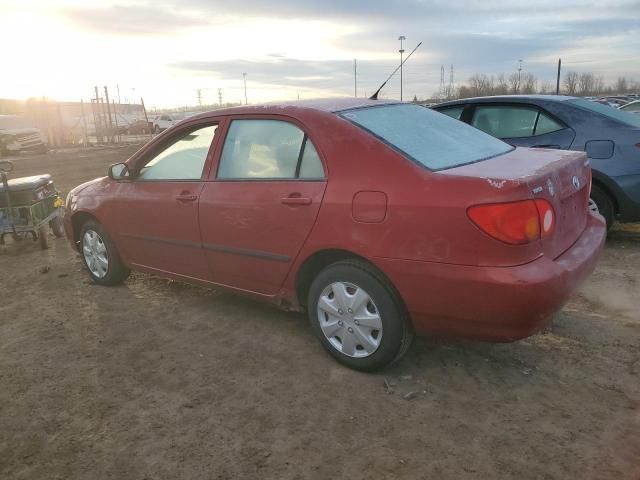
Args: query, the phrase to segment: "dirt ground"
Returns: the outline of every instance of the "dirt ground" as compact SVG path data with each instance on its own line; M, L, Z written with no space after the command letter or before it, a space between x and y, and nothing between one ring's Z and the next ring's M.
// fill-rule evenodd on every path
M43 252L33 242L0 246L0 477L8 479L435 479L640 479L640 228L613 232L595 273L557 316L550 331L513 344L447 343L419 340L402 362L381 374L361 374L339 366L323 350L300 315L284 312L235 296L136 273L121 287L106 288L93 285L67 240L50 238L52 249ZM15 175L49 172L64 193L77 184L105 173L107 164L126 158L132 147L17 158Z

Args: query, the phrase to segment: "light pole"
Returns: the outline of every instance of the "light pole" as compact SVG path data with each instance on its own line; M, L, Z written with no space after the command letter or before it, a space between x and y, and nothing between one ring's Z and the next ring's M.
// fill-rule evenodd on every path
M523 60L521 59L519 60L518 75L518 84L517 93L520 93L521 77L522 64Z
M246 105L248 104L247 99L247 90L246 79L247 73L242 73L243 77L244 84L244 88L245 104Z
M400 66L400 99L402 102L403 98L403 65L402 67L403 61L403 52L404 54L403 41L406 40L406 37L402 35L397 38L400 42L400 48L399 50L401 63Z

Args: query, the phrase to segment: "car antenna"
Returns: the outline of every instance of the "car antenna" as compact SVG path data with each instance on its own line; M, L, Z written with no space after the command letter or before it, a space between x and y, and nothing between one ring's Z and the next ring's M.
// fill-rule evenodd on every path
M376 92L368 98L371 100L377 100L378 98L378 94L387 83L396 73L407 61L415 51L419 48L422 43L422 41L417 44L417 45L403 61L382 84L376 91Z

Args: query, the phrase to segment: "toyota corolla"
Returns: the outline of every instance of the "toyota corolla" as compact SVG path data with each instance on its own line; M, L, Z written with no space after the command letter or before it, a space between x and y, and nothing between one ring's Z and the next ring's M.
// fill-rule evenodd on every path
M359 99L340 99L220 110L190 118L164 132L123 163L111 166L107 176L76 187L68 195L65 222L67 236L79 251L94 282L103 285L121 284L133 269L198 284L231 289L291 309L306 310L313 330L332 357L353 368L369 371L386 365L405 354L414 335L467 337L492 341L514 341L528 336L544 327L578 284L592 271L606 235L604 219L588 209L592 173L584 152L517 148L447 116L415 105Z

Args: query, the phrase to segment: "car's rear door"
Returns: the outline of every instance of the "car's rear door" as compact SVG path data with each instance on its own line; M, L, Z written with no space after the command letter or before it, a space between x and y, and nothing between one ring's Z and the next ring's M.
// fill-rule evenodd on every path
M113 225L117 225L117 241L127 261L145 269L203 280L210 280L210 274L206 264L202 248L198 218L198 205L204 184L205 167L211 159L212 145L218 125L213 121L183 127L177 131L159 147L137 161L130 182L118 182L112 206Z
M235 116L227 123L224 142L219 149L217 167L211 170L211 181L206 183L200 197L200 225L205 256L215 282L235 288L273 296L280 288L291 266L307 237L316 219L326 187L325 169L315 146L300 125L285 117L257 116Z

